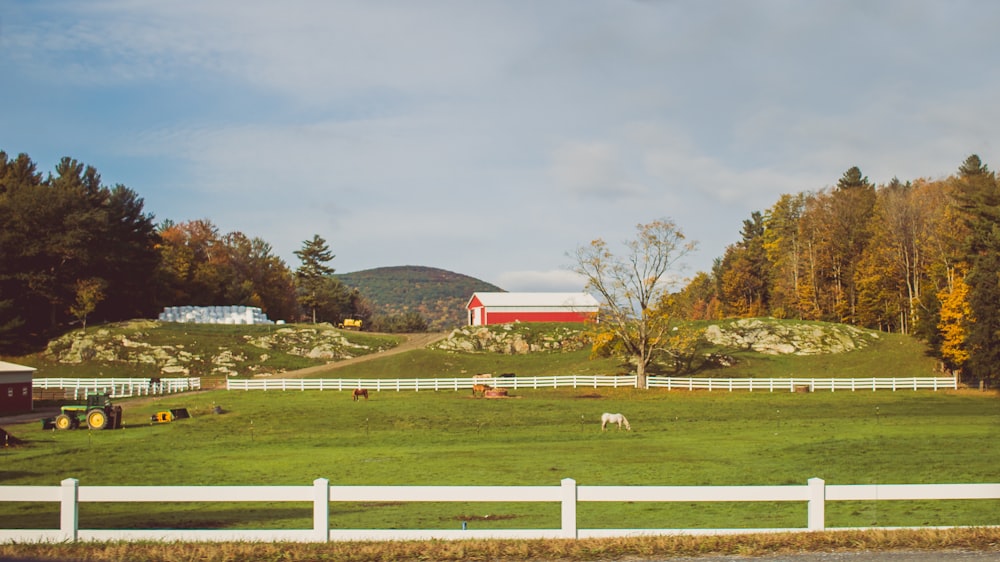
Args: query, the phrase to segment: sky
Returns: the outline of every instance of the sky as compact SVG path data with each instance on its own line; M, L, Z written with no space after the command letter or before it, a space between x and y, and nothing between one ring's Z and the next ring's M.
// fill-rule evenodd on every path
M572 271L574 250L600 237L621 253L639 224L668 219L698 247L673 270L678 280L708 269L740 235L743 220L774 205L780 195L829 189L853 165L875 183L951 176L968 156L977 153L992 170L1000 167L1000 3L992 0L821 0L811 1L731 0L282 0L173 0L164 3L141 0L0 0L0 148L11 157L26 152L46 174L66 155L96 168L107 186L122 184L137 192L157 222L209 219L224 233L236 231L265 240L293 271L300 263L293 253L316 234L328 241L337 273L400 265L435 267L475 277L510 291L577 291L585 285Z

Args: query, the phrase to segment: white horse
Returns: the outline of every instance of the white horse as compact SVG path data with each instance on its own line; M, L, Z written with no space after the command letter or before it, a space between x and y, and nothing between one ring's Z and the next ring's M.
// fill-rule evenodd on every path
M626 430L631 430L630 422L621 414L617 413L613 414L609 413L604 413L601 418L601 428L604 432L608 423L617 424L619 430L621 430L623 423Z

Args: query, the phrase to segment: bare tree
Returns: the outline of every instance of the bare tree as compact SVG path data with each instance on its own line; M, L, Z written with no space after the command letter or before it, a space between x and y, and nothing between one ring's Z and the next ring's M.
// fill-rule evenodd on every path
M657 353L667 351L670 345L670 324L667 303L670 290L679 280L669 275L681 259L696 248L696 242L686 242L683 234L671 220L661 219L647 224L637 224L635 239L625 242L626 252L621 255L614 254L603 239L596 239L587 246L578 247L575 254L576 264L573 270L587 279L587 289L596 291L603 298L596 346L613 342L613 350L635 367L639 386L646 388L646 368Z

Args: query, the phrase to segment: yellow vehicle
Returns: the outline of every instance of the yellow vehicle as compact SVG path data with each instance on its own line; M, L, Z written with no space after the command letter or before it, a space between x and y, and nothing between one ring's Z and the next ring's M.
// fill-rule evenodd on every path
M362 327L362 319L356 315L345 319L337 326L342 329L356 330L360 331Z
M190 418L190 415L186 408L182 408L178 409L173 409L165 411L159 411L152 415L150 422L153 423L168 423L180 419Z

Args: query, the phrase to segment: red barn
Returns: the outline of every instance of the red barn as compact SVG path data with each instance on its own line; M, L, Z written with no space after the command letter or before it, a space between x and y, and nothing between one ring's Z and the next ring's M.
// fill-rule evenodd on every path
M34 368L14 364L0 361L0 414L12 414L29 412L33 410L32 393L32 380Z
M592 295L585 293L516 293L478 292L473 294L467 306L469 325L489 325L513 322L582 322L591 318L598 312L599 303Z

